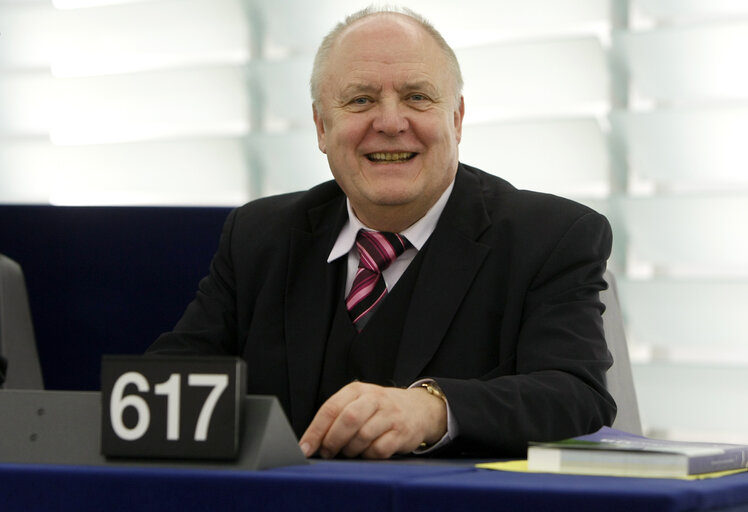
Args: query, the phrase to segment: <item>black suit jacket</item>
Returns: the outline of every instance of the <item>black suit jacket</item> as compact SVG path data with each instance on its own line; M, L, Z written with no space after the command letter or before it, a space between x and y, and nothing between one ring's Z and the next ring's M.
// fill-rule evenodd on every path
M523 455L529 440L543 441L587 433L612 422L616 406L605 388L605 373L611 362L603 334L599 291L607 287L602 277L611 248L611 232L607 219L584 206L555 196L518 190L499 178L460 163L452 193L426 248L413 293L395 363L394 384L403 387L422 377L434 377L447 396L460 432L451 449L484 455ZM249 393L277 395L298 435L303 432L316 411L318 387L335 301L341 299L334 266L325 262L347 215L344 194L333 181L304 192L259 199L233 211L227 220L208 276L201 281L198 294L172 332L162 335L148 351L177 354L235 354L247 360Z

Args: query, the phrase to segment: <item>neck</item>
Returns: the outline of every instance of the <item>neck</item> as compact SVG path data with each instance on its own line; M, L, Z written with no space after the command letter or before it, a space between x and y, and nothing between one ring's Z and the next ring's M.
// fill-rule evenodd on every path
M441 205L435 214L438 218L447 201L447 191L452 189L455 177L445 185L441 191L433 196L421 195L417 201L410 201L400 204L379 204L365 201L359 205L349 199L348 202L352 213L365 227L375 230L401 233L424 218L437 203Z
M420 211L410 211L406 208L397 206L381 207L374 209L374 211L367 211L367 209L359 209L352 205L354 213L359 220L368 228L378 231L383 231L396 233L400 233L415 223L425 215L428 210Z

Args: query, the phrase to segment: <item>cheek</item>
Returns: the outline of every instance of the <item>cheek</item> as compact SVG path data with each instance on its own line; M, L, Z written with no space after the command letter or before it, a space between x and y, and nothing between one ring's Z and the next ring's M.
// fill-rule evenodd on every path
M356 151L356 149L363 140L366 135L366 129L358 123L346 122L337 122L333 132L329 132L327 137L328 149L333 146L339 151L344 153L344 157L349 157L351 153Z
M452 117L441 111L438 115L425 117L421 119L413 126L414 130L421 141L426 144L440 144L454 142L458 136L456 132Z

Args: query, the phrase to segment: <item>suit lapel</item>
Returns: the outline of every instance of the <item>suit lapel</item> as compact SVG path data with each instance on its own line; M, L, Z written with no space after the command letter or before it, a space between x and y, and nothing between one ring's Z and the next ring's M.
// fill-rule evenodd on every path
M489 251L489 247L476 241L490 223L485 207L478 177L459 168L453 192L427 245L422 264L411 300L411 304L403 331L395 367L394 380L399 385L406 385L414 381L436 352L476 274Z
M288 275L286 285L285 322L290 396L291 421L296 432L303 432L315 412L315 404L327 340L337 292L337 265L328 264L326 260L345 219L345 201L336 200L309 211L310 230L297 229L292 231L290 243Z

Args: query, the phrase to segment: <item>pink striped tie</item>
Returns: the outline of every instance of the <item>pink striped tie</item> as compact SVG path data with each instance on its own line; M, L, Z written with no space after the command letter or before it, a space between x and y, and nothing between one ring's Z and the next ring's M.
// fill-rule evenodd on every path
M346 300L346 307L355 326L359 332L363 329L371 316L387 294L387 288L381 273L400 255L411 245L407 239L396 233L359 230L356 240L356 245L360 255L359 266L353 282L351 290Z

